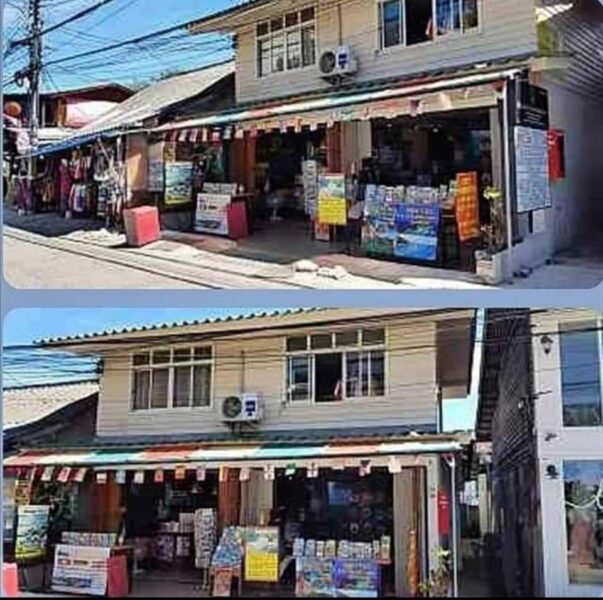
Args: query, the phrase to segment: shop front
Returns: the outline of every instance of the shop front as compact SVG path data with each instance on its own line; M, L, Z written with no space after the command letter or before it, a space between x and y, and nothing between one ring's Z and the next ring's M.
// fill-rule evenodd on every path
M441 496L450 497L444 457L460 451L458 443L449 441L287 446L283 445L156 447L127 452L95 451L74 453L28 452L5 460L5 472L14 475L16 522L12 557L22 573L22 586L31 587L31 566L42 563L45 575L39 585L47 591L101 596L118 592L124 594L154 582L186 582L203 594L222 596L269 592L306 597L319 595L367 597L417 595L435 564L438 547L447 544L452 518L449 512L442 519Z
M251 198L247 207L247 235L272 236L270 246L315 243L316 254L342 251L350 254L474 272L483 271L485 262L508 249L510 234L508 224L515 221L512 194L504 194L512 182L507 148L504 91L520 70L511 70L430 80L386 90L336 94L331 97L165 124L155 130L167 138L201 136L219 141L227 158L221 182L233 184ZM197 212L205 210L207 189L197 195Z

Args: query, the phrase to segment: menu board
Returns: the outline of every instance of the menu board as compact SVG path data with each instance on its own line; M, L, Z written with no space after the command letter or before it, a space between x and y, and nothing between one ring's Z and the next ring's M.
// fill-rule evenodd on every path
M191 162L167 162L165 165L165 204L168 206L191 203L192 199L192 168L193 166Z
M195 231L202 233L211 233L226 236L229 234L228 220L228 209L232 201L231 195L220 194L200 193L197 197L197 205L195 221Z
M342 174L325 174L318 177L318 220L321 224L326 225L343 226L347 224L347 203L345 193L346 188L345 183L345 176Z
M523 213L552 207L550 184L549 145L547 131L520 126L515 128L516 177L517 195L517 209L519 213Z
M367 206L368 214L365 218L362 237L362 246L365 251L376 254L425 261L437 261L440 220L440 204L405 204L401 203L387 206L376 216L371 216L371 209Z
M107 563L111 552L109 548L57 545L55 553L55 559L52 580L52 587L53 591L64 593L71 593L80 595L84 594L96 596L105 596L107 588L108 572Z
M314 160L308 160L303 162L303 178L304 194L305 210L307 215L312 219L316 219L318 198L318 163Z
M459 241L464 242L481 237L481 233L479 213L479 203L478 174L474 172L460 173L457 176L456 209L456 218L458 229Z
M296 597L335 597L335 592L333 577L333 560L306 557L302 558L296 558Z
M148 174L148 190L151 192L163 192L164 188L164 151L163 142L149 145Z
M15 552L15 558L18 560L34 560L42 558L46 555L46 550L49 519L49 506L39 506L29 505L29 506L18 506Z
M278 528L270 528L248 527L245 533L245 580L251 582L257 582L276 583L279 579L279 533Z

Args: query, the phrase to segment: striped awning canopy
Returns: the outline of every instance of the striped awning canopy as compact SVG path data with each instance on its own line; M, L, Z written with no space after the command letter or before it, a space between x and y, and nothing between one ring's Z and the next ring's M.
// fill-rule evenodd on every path
M386 459L391 456L406 455L421 455L459 452L462 448L460 443L452 440L413 441L357 444L285 445L218 445L156 446L127 450L98 449L66 452L52 451L24 451L18 455L5 458L4 468L65 467L87 467L103 469L137 469L184 466L191 468L202 466L212 468L245 466L262 467L266 465L285 466L293 461L302 464L306 462L331 464L368 459Z

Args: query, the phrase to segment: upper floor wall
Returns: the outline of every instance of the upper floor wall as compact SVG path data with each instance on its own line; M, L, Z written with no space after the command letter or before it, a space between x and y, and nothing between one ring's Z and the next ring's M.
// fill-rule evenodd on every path
M236 39L237 99L241 102L265 100L333 88L320 77L318 65L322 51L344 45L351 47L358 62L358 71L354 78L354 83L365 83L393 77L400 77L445 68L472 65L486 61L523 56L537 52L537 30L534 0L418 0L310 0L306 1L281 0L261 4L257 7L211 23L210 29L235 33ZM458 7L466 16L462 19L457 16ZM192 30L207 31L200 24Z
M444 397L465 395L470 371L472 311L456 311L432 316L383 317L378 319L320 323L304 326L303 319L281 331L267 329L246 334L217 336L206 342L184 342L151 347L107 352L105 356L97 422L97 435L110 437L192 434L229 434L230 428L222 419L222 405L226 397L257 393L264 407L264 418L251 431L287 431L392 427L438 431L440 387Z

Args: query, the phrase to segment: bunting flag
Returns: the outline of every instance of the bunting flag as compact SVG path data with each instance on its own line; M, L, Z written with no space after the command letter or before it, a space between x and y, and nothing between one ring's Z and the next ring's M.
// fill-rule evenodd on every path
M188 130L184 129L183 129L178 132L177 133L177 141L182 143L187 142L188 138Z
M175 480L178 481L182 481L186 479L186 467L184 466L177 466L175 470Z
M390 474L396 474L401 473L402 469L401 463L399 459L396 457L391 457L388 465L388 469Z
M206 480L206 468L202 466L201 466L197 468L196 473L196 478L197 482L205 482Z
M35 480L37 473L37 468L35 467L29 471L28 477L29 481L33 482Z
M264 467L264 479L267 481L274 481L276 477L275 467L271 465L269 465Z
M232 139L232 126L227 126L224 130L223 135L223 139L228 141Z
M311 122L310 125L310 131L313 132L317 131L318 129L318 122Z
M144 484L145 480L145 472L143 471L136 471L134 475L134 484L140 485Z
M97 472L96 475L96 483L102 485L107 484L108 480L108 476L106 472Z
M288 130L288 127L286 123L281 123L280 127L280 131L282 134L286 134Z
M126 471L124 470L117 470L115 479L117 484L121 485L125 485L126 483Z
M239 140L243 140L245 136L245 130L241 128L236 128L235 133L235 139Z
M319 466L314 463L308 467L307 472L307 477L310 479L314 479L318 478L319 472Z
M205 143L208 141L209 134L208 136L208 131L206 128L202 128L201 131L201 140L204 144Z
M196 143L198 139L199 135L199 129L195 129L197 128L190 130L189 141L192 143Z
M422 106L422 100L420 99L410 99L410 114L413 118L423 113Z
M69 480L71 473L71 468L69 467L65 467L60 470L56 480L60 483L67 483Z
M42 482L48 482L52 481L52 479L54 472L54 467L46 467L43 472L41 479Z
M289 477L294 476L297 470L297 466L294 464L288 464L285 470L285 476Z
M359 472L360 477L365 477L370 475L371 473L371 464L370 460L363 460L360 465Z
M83 483L85 480L88 470L87 468L79 468L76 473L73 479L76 483Z
M164 473L163 469L156 469L154 475L154 482L159 484L164 483Z
M239 480L240 482L244 482L249 481L250 477L250 468L248 467L241 467L239 475Z
M252 139L258 137L258 131L257 127L253 126L249 131L249 134Z
M220 130L213 130L211 136L211 141L215 143L220 142L222 138L222 134Z
M228 467L220 467L219 472L219 482L222 483L228 481L229 470Z
M296 119L294 125L294 129L295 133L301 133L302 129L302 123L301 119Z

